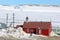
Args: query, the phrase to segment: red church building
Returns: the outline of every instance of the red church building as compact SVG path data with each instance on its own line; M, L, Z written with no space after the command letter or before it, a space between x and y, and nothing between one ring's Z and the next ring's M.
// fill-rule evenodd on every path
M52 27L51 22L28 22L28 17L26 17L26 22L24 22L23 27L23 31L25 31L27 33L33 33L38 35L42 35L49 36L50 32L52 31Z

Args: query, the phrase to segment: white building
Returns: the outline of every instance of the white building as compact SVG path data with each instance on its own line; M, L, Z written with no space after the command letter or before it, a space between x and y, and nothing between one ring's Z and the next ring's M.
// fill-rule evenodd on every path
M60 27L53 27L53 31L58 34L60 34Z

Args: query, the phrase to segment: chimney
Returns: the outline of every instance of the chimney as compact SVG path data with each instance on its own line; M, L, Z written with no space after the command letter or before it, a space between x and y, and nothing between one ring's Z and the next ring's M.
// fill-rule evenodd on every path
M26 17L26 22L28 22L28 17Z

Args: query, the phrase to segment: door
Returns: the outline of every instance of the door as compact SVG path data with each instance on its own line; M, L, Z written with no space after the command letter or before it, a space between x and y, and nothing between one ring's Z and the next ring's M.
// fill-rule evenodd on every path
M38 31L39 29L39 35L41 35L41 29L39 27Z

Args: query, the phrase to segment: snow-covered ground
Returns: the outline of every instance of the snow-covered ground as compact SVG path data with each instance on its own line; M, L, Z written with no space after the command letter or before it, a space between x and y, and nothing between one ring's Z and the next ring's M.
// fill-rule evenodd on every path
M26 38L30 36L30 34L25 33L22 29L21 27L17 29L15 29L12 27L5 29L1 29L0 33L1 35L0 36L4 36L2 37L6 36L4 37L9 37L9 35L16 38L25 38L26 36Z
M20 27L18 29L14 29L13 27L10 27L6 29L0 29L0 38L2 39L3 38L7 40L9 38L9 39L13 39L14 40L14 37L17 40L21 39L21 40L36 40L38 39L41 40L41 39L44 40L44 39L47 39L51 37L60 37L60 36L59 36L53 32L50 33L50 36L48 37L47 36L43 36L43 35L36 35L36 34L32 34L32 36L31 35L26 33L22 30L22 28ZM7 38L7 39L6 39Z

